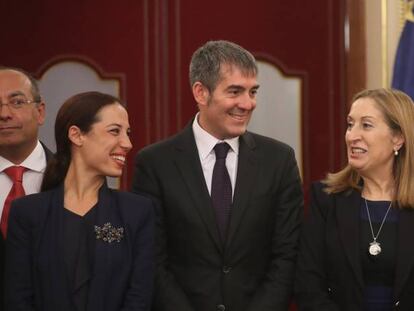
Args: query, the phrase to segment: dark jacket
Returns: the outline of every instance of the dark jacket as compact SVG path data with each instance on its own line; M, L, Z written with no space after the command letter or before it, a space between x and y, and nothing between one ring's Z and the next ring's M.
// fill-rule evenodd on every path
M76 289L69 291L66 280L65 268L63 256L63 214L64 210L63 199L63 185L52 190L23 197L13 202L10 216L6 258L6 285L5 298L8 311L20 310L59 311L70 310L70 300L76 298ZM90 281L87 311L150 310L153 276L153 209L151 201L139 195L111 190L104 185L100 188L96 214L96 225L101 227L107 223L116 228L124 228L124 235L120 242L109 243L97 238L95 244L94 259L92 271L83 271L81 276L77 276L79 287L84 282Z
M299 174L293 151L289 146L269 138L247 132L240 137L237 177L227 241L221 242L209 193L205 181L191 125L170 139L145 148L137 155L133 191L147 193L159 201L156 205L158 237L157 244L157 255L158 267L156 277L155 310L190 311L234 310L239 311L262 311L287 310L292 292L300 221L303 200Z
M321 183L317 183L312 186L309 216L306 220L303 229L297 267L296 290L296 300L301 311L332 311L336 310L347 311L355 311L362 310L364 285L359 242L359 224L361 197L360 192L354 190L328 195L323 191L324 185ZM414 210L404 209L400 211L400 218L398 226L397 263L395 270L394 295L395 310L414 311L414 247L411 240L414 235Z
M4 273L5 259L6 243L2 234L0 234L0 311L4 305ZM41 142L40 142L44 149L47 163L53 156L53 153Z

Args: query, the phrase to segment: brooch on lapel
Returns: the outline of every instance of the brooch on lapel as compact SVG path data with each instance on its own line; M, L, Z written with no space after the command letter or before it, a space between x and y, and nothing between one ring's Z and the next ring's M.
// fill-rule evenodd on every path
M101 240L108 243L111 243L115 241L119 243L124 236L124 228L122 227L116 228L111 225L111 223L107 222L109 223L105 223L102 227L94 225L94 229L96 234L96 238L97 240Z

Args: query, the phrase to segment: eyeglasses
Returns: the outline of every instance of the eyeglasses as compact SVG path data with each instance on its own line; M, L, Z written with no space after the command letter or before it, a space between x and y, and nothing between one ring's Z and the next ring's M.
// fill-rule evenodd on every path
M0 107L4 105L8 105L10 109L11 108L16 110L19 109L20 109L26 105L33 103L37 103L41 101L37 100L28 100L24 98L15 97L15 98L10 99L8 103L0 103Z

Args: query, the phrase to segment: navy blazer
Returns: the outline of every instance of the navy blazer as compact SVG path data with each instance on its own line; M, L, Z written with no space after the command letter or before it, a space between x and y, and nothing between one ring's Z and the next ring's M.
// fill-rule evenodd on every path
M320 183L315 183L312 188L311 193L310 213L303 227L300 250L298 258L296 284L296 299L300 311L332 311L336 310L349 311L362 310L364 283L360 253L359 236L359 218L361 194L357 190L352 190L329 195L323 191L324 185ZM414 310L414 247L411 242L414 234L414 209L401 209L398 227L397 260L395 269L394 294L395 310Z
M63 219L64 205L63 184L60 187L41 193L31 195L15 200L12 204L9 223L6 258L6 292L5 297L7 310L37 310L42 311L71 310L70 301L76 298L76 288L72 293L67 286L63 253ZM82 286L83 282L90 281L87 311L112 311L127 310L142 311L150 309L153 279L153 207L149 200L139 195L111 190L104 185L100 188L96 214L96 225L101 226L108 222L115 228L124 227L124 235L122 241L109 243L100 239L96 240L93 266L92 271L86 271L77 287Z

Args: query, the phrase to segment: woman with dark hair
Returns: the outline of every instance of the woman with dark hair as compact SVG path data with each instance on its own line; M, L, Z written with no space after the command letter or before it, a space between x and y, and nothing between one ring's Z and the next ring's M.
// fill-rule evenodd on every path
M348 158L348 165L338 172L328 174L324 181L313 184L311 191L309 216L304 223L297 267L296 290L296 299L299 309L305 311L349 311L364 310L369 311L414 310L414 247L411 242L414 235L414 104L408 96L400 91L387 89L364 90L355 96L347 118L348 127L345 136Z
M40 193L24 197L13 202L9 220L6 260L6 310L35 310L44 311L69 310L112 311L127 310L142 311L150 309L153 275L153 214L151 201L138 195L108 189L105 180L106 176L116 177L121 176L127 154L132 147L129 137L130 130L127 111L116 97L96 92L87 92L70 97L59 110L55 125L55 134L57 151L53 160L48 164Z

